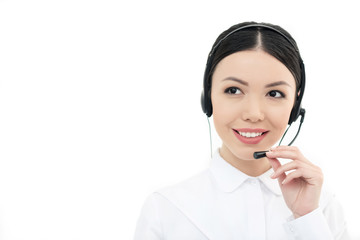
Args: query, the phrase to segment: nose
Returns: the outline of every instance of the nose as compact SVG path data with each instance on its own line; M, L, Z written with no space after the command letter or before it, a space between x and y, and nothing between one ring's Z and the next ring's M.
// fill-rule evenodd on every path
M262 102L254 97L253 98L249 98L241 107L243 108L242 111L242 119L245 121L253 122L254 123L259 121L263 121L265 116Z

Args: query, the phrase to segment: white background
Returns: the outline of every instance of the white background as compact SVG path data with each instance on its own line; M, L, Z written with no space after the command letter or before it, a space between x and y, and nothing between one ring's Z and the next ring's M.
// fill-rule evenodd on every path
M131 239L141 207L147 196L156 189L181 181L208 167L210 154L208 124L200 106L202 79L207 55L217 35L235 23L251 20L269 22L280 25L289 31L298 42L307 69L307 85L303 105L307 111L305 123L296 144L308 159L321 166L325 174L326 182L336 194L344 206L350 232L360 240L359 217L360 212L359 177L360 158L357 151L359 147L359 68L360 40L358 3L354 1L177 1L52 0L0 0L0 240L21 239ZM220 142L214 138L214 149Z

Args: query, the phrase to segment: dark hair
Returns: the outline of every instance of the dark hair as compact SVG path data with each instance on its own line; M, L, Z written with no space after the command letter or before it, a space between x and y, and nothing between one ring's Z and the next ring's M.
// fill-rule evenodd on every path
M295 79L297 90L299 90L301 82L301 69L300 65L301 57L295 41L289 33L279 26L267 23L259 23L262 25L269 26L269 28L259 26L242 29L241 31L237 31L227 36L230 33L236 29L252 24L259 24L255 22L245 22L234 25L219 35L214 44L212 49L214 50L211 63L209 75L207 86L211 86L212 77L217 65L222 59L231 54L239 51L261 49L277 59L287 67L294 77ZM271 30L270 28L276 29L278 31ZM283 33L281 35L277 32ZM222 40L221 44L218 43ZM223 39L226 35L227 37Z

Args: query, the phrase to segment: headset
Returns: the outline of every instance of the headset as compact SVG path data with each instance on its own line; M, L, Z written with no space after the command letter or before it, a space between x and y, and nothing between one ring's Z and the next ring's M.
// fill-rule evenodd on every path
M236 32L240 31L244 29L254 28L256 29L261 28L271 30L279 34L291 44L298 53L300 66L301 76L299 89L297 89L297 93L299 90L299 95L296 95L296 99L289 118L288 125L289 125L284 134L281 140L279 146L291 125L294 122L301 116L300 124L297 132L295 138L287 145L290 146L294 142L300 131L305 115L305 109L301 107L301 103L303 96L305 88L305 67L296 44L289 39L284 33L274 27L259 23L252 23L247 25L236 28L221 39L214 45L209 54L208 57L205 70L203 82L203 90L201 94L201 104L203 112L207 115L208 118L211 117L213 111L211 99L211 79L210 72L214 54L223 41ZM267 151L263 151L259 152L254 152L254 159L265 157Z

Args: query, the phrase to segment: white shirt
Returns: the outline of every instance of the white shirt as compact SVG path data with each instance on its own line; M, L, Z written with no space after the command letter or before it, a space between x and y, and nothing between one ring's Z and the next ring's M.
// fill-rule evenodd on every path
M272 169L257 177L251 177L243 173L225 161L217 151L213 158L209 169L192 178L174 186L162 189L149 196L144 205L138 221L134 240L266 240L286 240L290 239L319 240L346 240L350 239L348 235L342 209L334 196L323 191L319 208L304 216L294 219L284 200L277 180L271 179Z

